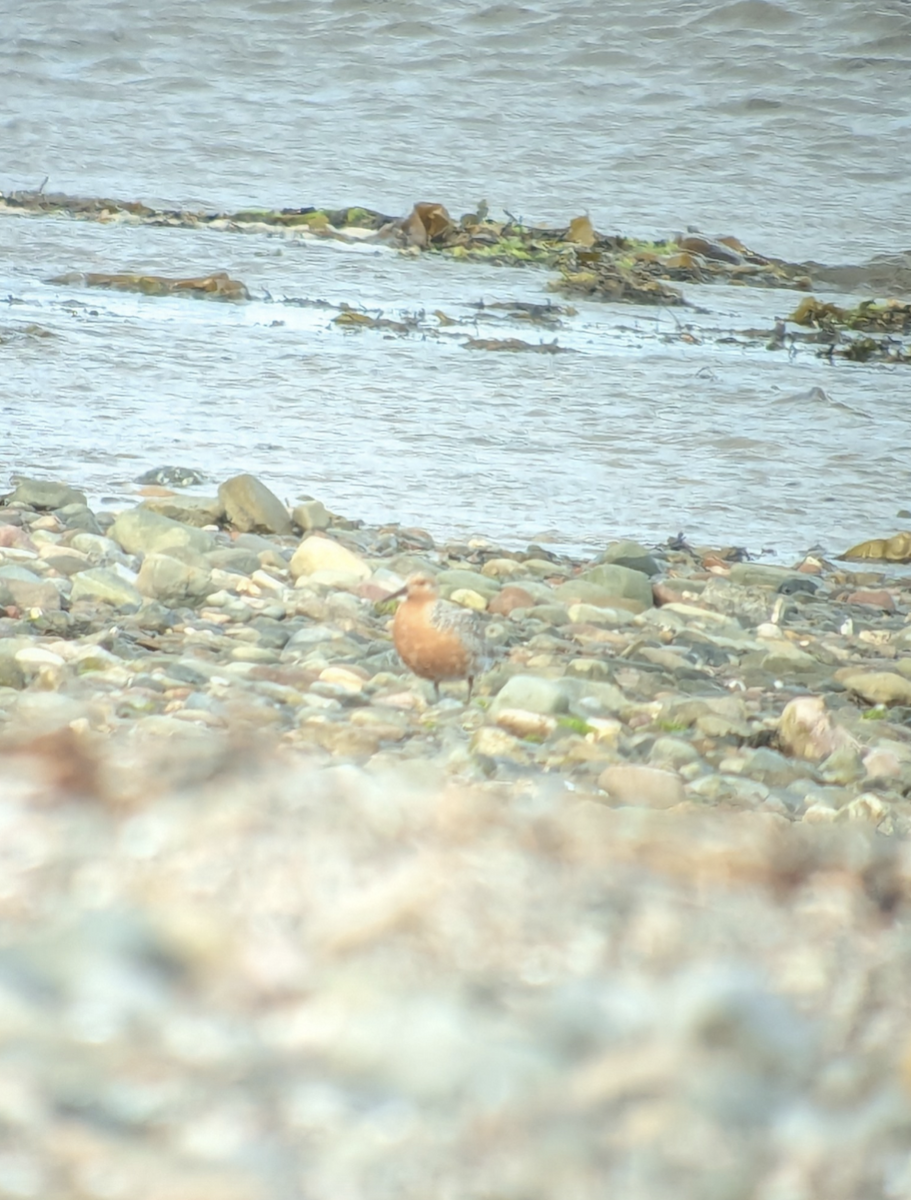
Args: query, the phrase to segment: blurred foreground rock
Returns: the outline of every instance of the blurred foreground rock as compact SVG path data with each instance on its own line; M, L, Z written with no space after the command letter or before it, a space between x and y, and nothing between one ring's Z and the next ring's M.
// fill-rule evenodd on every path
M0 763L0 818L4 831L0 989L0 1103L6 1148L0 1153L0 1196L229 1200L464 1197L692 1198L791 1195L843 1200L908 1193L911 1135L911 1044L906 1009L911 980L911 859L905 842L878 837L865 825L816 829L749 813L672 815L581 800L556 780L531 786L455 785L415 764L378 773L344 765L316 771L269 747L214 745L188 729L165 753L155 735L118 739L91 753L74 736L46 739ZM158 780L144 795L135 779Z

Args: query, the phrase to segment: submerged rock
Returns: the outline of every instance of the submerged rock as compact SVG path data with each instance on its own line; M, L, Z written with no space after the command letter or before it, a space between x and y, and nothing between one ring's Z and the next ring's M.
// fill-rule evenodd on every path
M167 487L176 487L180 488L200 485L206 482L206 476L196 469L176 466L165 466L147 470L133 481L144 485L155 484Z

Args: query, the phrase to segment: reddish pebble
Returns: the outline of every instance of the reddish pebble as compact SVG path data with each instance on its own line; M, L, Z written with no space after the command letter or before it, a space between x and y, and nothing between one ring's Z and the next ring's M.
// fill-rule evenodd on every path
M654 603L658 608L664 604L673 603L679 601L681 597L681 592L677 589L670 588L665 584L659 582L652 585L652 591Z
M702 560L702 565L704 569L714 574L728 574L730 569L730 563L716 554L712 553L706 555Z
M0 547L9 548L26 549L34 552L37 548L27 533L20 527L10 524L0 524Z
M534 607L535 599L524 589L518 586L508 585L493 597L488 604L488 611L494 615L507 616L515 609Z
M178 492L160 485L146 485L137 489L139 495L150 498L163 498L175 496Z
M844 598L846 603L871 606L879 608L886 612L891 613L895 611L895 604L893 596L886 589L876 590L870 590L862 589L851 593Z
M353 593L360 598L367 600L373 603L379 603L388 599L393 593L393 589L374 583L368 581L359 584L354 588Z

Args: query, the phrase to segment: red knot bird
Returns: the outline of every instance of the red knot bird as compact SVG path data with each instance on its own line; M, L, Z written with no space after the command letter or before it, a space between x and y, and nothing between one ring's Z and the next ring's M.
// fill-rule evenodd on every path
M405 586L393 595L408 595L396 611L393 626L393 636L396 650L407 667L415 674L432 682L438 701L440 681L466 679L468 684L467 700L470 700L474 680L485 666L485 642L481 622L473 611L448 602L440 598L438 585L430 575L420 572L409 577Z

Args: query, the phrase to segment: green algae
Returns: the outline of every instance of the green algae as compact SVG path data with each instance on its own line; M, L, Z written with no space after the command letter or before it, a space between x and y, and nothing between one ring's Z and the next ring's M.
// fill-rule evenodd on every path
M346 222L347 226L368 228L372 227L376 214L366 209L359 207L352 207L347 210L347 217Z
M565 729L583 736L595 732L595 728L583 719L564 715L556 718L558 727Z
M878 706L861 711L861 718L866 721L879 721L888 719L889 715L888 711L885 706Z
M907 349L902 338L911 333L911 303L892 299L881 301L871 299L862 301L852 308L845 308L807 296L787 318L799 326L813 330L811 334L797 335L805 340L822 341L827 344L818 354L829 359L838 358L854 363L884 362L898 364L911 364L911 350Z
M74 197L40 190L0 193L0 215L63 216L78 220L193 228L205 225L228 232L274 228L290 235L343 238L350 228L362 241L367 230L386 247L412 255L429 253L467 262L476 261L518 268L545 268L559 272L549 285L554 291L608 302L674 306L686 303L676 284L729 284L809 290L814 264L796 263L759 254L732 237L711 238L692 232L658 240L597 231L587 215L573 217L564 227L537 226L507 213L504 220L493 219L486 201L479 202L475 210L453 219L442 203L417 203L406 217L395 217L358 205L335 208L313 205L275 209L253 206L231 212L157 209L138 201ZM892 301L865 301L854 309L840 309L810 299L812 307L800 306L791 319L819 330L842 328L891 334L911 332L911 306ZM881 344L836 347L835 354L858 361L877 360L908 361L903 350Z
M843 329L897 333L911 333L911 303L895 300L877 301L872 299L862 301L852 308L843 308L833 303L820 301L808 295L789 316L789 320L799 325L828 330Z

